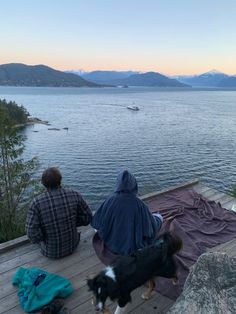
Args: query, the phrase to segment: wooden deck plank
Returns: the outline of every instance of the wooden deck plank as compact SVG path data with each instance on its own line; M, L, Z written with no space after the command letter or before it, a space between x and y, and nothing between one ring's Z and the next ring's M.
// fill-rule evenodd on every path
M207 191L211 189L211 188L200 183L199 183L195 185L194 184L193 188L197 193L202 195L207 192Z
M204 197L208 199L216 202L220 202L222 206L223 207L227 209L231 209L233 204L236 204L236 199L231 196L226 194L222 192L220 192L212 188L206 187L204 189L204 185L203 187L199 184L197 184L193 186L193 188L196 192L200 194ZM199 187L200 185L200 189Z
M202 194L205 198L206 198L210 200L211 200L212 197L217 193L218 193L220 192L214 189L210 189L206 191Z
M177 185L173 187L167 188L160 191L158 191L151 193L146 194L142 196L140 196L140 200L141 199L146 201L156 197L159 195L161 195L178 189L190 187L195 185L198 184L198 179L194 179L194 180L181 184Z
M17 257L33 251L36 250L38 250L38 245L34 245L30 243L28 243L24 245L13 249L11 249L7 251L2 254L0 252L0 264L6 261L8 261Z
M12 240L2 243L0 243L0 253L3 253L9 250L10 249L21 246L22 245L29 243L29 240L27 236L25 234L24 236L16 238L17 239Z
M233 200L234 199L230 196L226 195L223 193L216 193L218 194L214 194L214 196L209 200L212 200L218 203L218 202L222 204L221 205L229 201Z
M236 256L236 251L235 249L231 256L235 258Z
M224 252L229 255L229 256L234 257L236 253L236 239L234 239L234 243L233 241L232 245L224 247Z
M133 302L129 304L128 304L126 313L155 313L164 313L166 312L166 308L173 304L174 302L170 299L166 297L165 297L158 293L154 293L150 299L146 301L141 298L141 296L144 290L144 286L140 288L135 290L135 291L132 296L133 300Z
M227 209L230 210L231 210L232 206L235 205L236 205L236 199L234 198L231 200L227 201L226 200L222 206Z
M166 313L170 307L174 304L174 301L170 300L170 299L163 296L159 294L156 295L149 300L134 308L130 311L128 309L127 313L144 314L149 314Z
M236 239L234 239L232 240L227 242L214 247L208 250L208 251L213 252L224 252L228 254L230 257L236 250Z
M1 313L8 314L24 314L27 312L23 311L23 310L20 306L19 304L17 307L11 309Z
M164 297L159 294L158 293L149 300L148 301L144 301L140 296L143 289L141 288L137 288L132 294L132 299L133 299L132 303L128 304L125 313L141 313L139 314L147 313L145 314L154 313L166 313L168 309L172 306L174 302L168 298ZM91 302L91 298L85 302L76 307L71 310L71 314L82 313L94 313L94 307ZM114 302L108 301L107 306L110 310L113 313L116 307L116 303Z

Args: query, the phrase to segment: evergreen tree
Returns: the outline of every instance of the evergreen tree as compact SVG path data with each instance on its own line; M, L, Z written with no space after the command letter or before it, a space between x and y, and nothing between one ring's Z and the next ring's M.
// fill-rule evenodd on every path
M20 134L14 126L17 121L17 115L12 118L7 109L7 102L0 100L0 243L24 234L24 228L26 212L33 195L37 181L32 177L38 165L37 157L27 161L22 160L22 154L24 150L24 142L25 138ZM14 102L14 115L17 111ZM21 120L24 114L19 116ZM26 113L25 109L22 110Z

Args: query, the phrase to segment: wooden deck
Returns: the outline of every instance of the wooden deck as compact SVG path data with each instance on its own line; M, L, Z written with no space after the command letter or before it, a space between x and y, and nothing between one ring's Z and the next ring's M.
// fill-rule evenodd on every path
M75 253L68 257L58 260L51 260L41 255L38 247L27 242L26 236L19 240L10 242L10 245L0 244L0 313L24 313L20 306L18 301L17 290L11 283L12 278L18 267L38 267L50 272L56 273L69 279L74 287L74 292L66 301L66 305L69 309L71 313L94 313L94 309L91 303L91 294L88 290L86 283L86 279L94 275L104 267L95 255L91 242L94 231L89 227L82 228L81 242ZM147 314L158 313L166 313L168 309L172 306L173 301L155 292L151 300L145 302L140 296L143 289L143 286L132 293L133 302L127 308L127 313ZM177 188L191 186L198 192L210 200L219 201L224 208L231 209L232 205L236 203L236 199L232 197L208 187L195 181L170 189L164 190L160 192L148 194L141 198L147 200ZM226 252L231 256L236 256L236 239L229 242L211 249L211 251L217 251ZM114 309L114 304L108 302L110 309Z

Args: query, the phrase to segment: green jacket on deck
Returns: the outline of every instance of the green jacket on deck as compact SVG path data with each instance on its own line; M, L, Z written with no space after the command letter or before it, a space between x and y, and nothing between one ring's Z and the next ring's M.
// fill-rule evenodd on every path
M30 268L28 269L20 267L15 274L12 281L13 285L18 287L18 295L20 299L20 303L22 307L26 312L30 312L38 310L44 306L52 301L55 297L64 298L68 297L73 291L70 281L60 276L53 274L51 274L43 270L36 268Z

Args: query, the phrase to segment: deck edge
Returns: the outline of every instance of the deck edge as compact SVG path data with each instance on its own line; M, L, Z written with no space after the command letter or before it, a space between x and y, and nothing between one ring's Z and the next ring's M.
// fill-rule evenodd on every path
M186 188L186 187L194 185L199 183L199 181L198 179L194 179L192 180L178 185L163 189L160 191L153 192L143 195L139 197L140 199L145 201L155 197L162 194L168 193L168 192L176 190L182 188Z
M19 237L15 239L5 242L0 244L0 254L5 252L13 248L15 248L23 245L30 242L27 236L25 235L20 237Z

